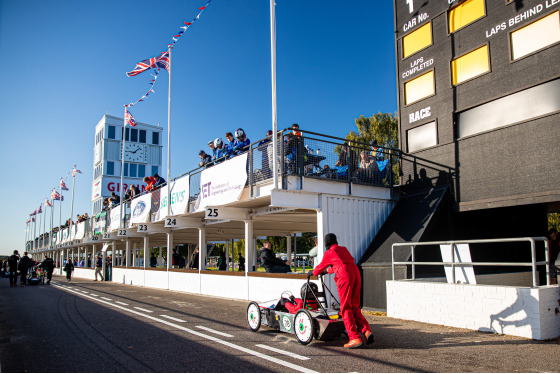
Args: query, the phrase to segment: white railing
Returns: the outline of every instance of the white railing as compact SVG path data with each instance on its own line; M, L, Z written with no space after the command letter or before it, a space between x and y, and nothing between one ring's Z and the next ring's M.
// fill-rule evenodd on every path
M520 238L508 238L494 239L472 240L439 241L429 242L420 242L396 243L392 245L392 279L395 280L395 266L400 265L412 265L412 280L415 280L415 265L430 266L451 266L452 283L455 283L455 267L476 266L510 266L531 267L532 271L533 287L538 287L537 270L537 265L546 265L547 285L551 284L548 240L544 237L524 237ZM456 262L455 253L458 244L502 243L508 242L529 242L531 251L531 262ZM449 245L451 253L451 261L427 262L415 261L415 251L417 247L426 246L433 245ZM395 261L395 247L407 247L409 245L411 249L411 261ZM536 262L536 251L535 244L540 241L544 242L545 256L545 261Z

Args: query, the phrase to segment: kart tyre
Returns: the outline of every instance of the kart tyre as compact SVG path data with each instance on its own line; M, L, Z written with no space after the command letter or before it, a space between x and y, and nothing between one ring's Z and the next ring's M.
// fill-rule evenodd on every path
M297 339L302 345L306 345L310 343L313 339L315 334L315 322L310 313L306 309L302 309L297 311L294 318L294 331Z
M248 305L247 312L247 321L250 328L250 329L254 332L258 331L261 325L261 317L260 308L256 302L252 302Z

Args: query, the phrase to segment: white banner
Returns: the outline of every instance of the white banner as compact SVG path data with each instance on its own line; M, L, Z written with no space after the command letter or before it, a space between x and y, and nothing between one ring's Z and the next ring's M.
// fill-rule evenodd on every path
M121 214L120 215L121 209L120 205L116 207L112 208L110 211L110 221L109 232L117 230L120 226Z
M86 222L81 222L77 224L75 239L80 240L81 240L84 238L85 232L85 228Z
M143 195L132 200L131 205L131 214L130 223L148 223L151 209L152 196L150 193Z
M60 230L60 228L57 234L57 244L62 244L63 242L63 230Z
M188 213L189 192L190 184L190 176L187 175L170 183L171 185L171 206L170 210L172 216ZM167 204L168 194L168 184L166 186L160 189L160 200L159 209L156 217L156 221L161 221L167 216L168 208Z
M62 243L66 243L69 239L69 228L67 228L63 230L63 232Z
M238 201L247 180L247 163L248 153L241 155L222 163L204 170L201 174L201 182L199 198L197 205L197 211L202 211L208 206L224 205L233 202Z

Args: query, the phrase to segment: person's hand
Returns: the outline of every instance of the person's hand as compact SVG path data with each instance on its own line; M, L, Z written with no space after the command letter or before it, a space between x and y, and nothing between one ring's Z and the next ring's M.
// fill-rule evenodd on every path
M288 261L285 261L285 263L286 265L290 265L290 261L286 260Z
M307 274L308 278L312 276L313 276L313 269L312 269L310 270L309 270Z

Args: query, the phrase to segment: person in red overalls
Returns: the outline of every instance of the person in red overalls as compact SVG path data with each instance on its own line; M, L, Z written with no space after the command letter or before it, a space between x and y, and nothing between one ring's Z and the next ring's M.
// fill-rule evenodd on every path
M349 342L343 346L346 348L357 348L363 345L360 333L364 335L366 344L371 344L374 340L369 324L361 312L360 306L361 277L357 266L354 259L346 247L339 246L335 234L330 233L325 236L325 247L327 249L320 264L307 274L316 276L320 274L328 268L329 273L335 273L335 281L340 299L340 312L347 332L349 337Z

